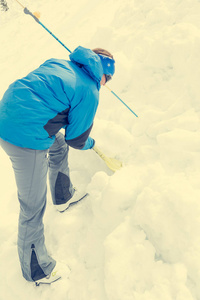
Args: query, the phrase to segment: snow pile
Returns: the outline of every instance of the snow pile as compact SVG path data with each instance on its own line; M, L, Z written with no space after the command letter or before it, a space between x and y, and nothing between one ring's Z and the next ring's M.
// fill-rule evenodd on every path
M69 158L72 178L74 185L87 190L90 194L88 198L62 215L55 212L48 192L48 204L45 216L46 244L49 251L54 258L71 268L70 279L64 278L50 287L36 289L22 278L16 250L18 207L13 173L7 156L0 149L0 157L2 208L0 212L1 226L0 237L1 283L0 299L56 299L135 300L196 300L200 299L200 207L199 203L200 153L199 120L200 104L199 100L200 56L200 2L196 0L157 0L111 1L79 0L78 7L76 2L67 3L63 0L56 1L35 1L33 5L27 0L23 2L31 10L40 10L42 14L41 21L55 33L72 51L78 44L89 48L103 47L111 51L116 59L116 76L109 85L140 117L135 117L106 89L102 88L100 103L92 134L97 144L107 155L122 160L124 165L121 170L113 174L99 157L92 150L83 152L71 149ZM24 16L16 3L8 1L9 11L1 15L0 25L2 30L0 34L1 50L0 64L1 68L0 94L2 95L12 81L26 74L49 57L67 58L67 52L56 41L28 16Z

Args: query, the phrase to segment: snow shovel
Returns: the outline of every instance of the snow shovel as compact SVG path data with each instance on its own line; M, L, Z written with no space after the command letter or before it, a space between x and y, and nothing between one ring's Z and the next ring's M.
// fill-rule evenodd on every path
M110 169L114 172L118 170L122 167L122 162L119 161L119 160L112 158L107 157L103 152L102 154L102 151L95 145L93 148L93 149L105 162L109 169Z

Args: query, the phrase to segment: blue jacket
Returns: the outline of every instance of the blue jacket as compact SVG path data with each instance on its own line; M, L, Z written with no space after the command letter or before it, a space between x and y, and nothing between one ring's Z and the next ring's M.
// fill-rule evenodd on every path
M78 47L70 56L70 61L59 59L49 59L37 69L30 73L25 77L11 84L0 102L0 137L5 140L15 145L22 147L40 150L47 149L52 145L55 139L55 135L61 128L65 128L65 138L67 143L72 147L79 149L87 149L91 147L91 139L89 136L93 124L93 120L98 106L100 83L103 74L103 70L99 56L89 49Z

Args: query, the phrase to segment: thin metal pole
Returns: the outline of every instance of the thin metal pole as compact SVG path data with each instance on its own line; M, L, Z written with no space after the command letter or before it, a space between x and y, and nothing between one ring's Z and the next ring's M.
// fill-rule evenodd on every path
M64 47L68 52L72 53L72 51L58 39L53 33L49 30L48 29L42 22L38 21L39 24L49 33Z
M25 7L24 9L24 13L27 14L31 15L37 23L38 23L50 34L62 45L65 49L71 53L73 52L57 38L44 24L39 20L37 16L32 13ZM16 0L18 2L19 4L18 0Z
M138 116L125 102L113 91L106 85L104 86L117 98L132 112L137 118Z
M22 6L23 10L24 9L26 8L17 0L15 1L19 3L18 4Z

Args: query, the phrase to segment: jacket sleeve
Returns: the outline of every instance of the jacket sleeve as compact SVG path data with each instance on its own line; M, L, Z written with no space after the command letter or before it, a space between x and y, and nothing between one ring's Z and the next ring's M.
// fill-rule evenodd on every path
M85 145L88 144L90 144L90 140L91 138L89 136L90 133L93 125L91 125L89 129L84 132L84 133L79 136L75 138L70 140L66 140L66 143L70 146L76 149L81 149L86 148L83 150L86 150L92 148L88 145L88 147ZM95 144L93 143L94 144L90 146L92 146Z
M84 97L81 98L75 107L71 107L69 111L68 118L68 125L66 126L65 135L65 139L68 145L76 149L81 149L86 150L91 148L94 144L94 140L89 137L93 124L93 122L96 112L98 104L98 98L93 94L89 91L88 90Z

